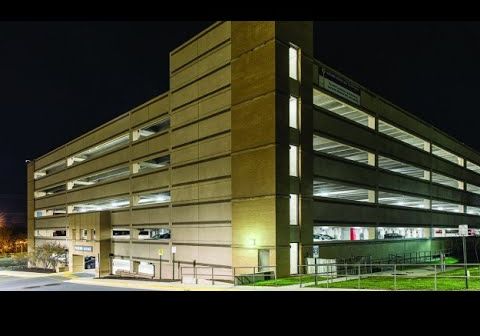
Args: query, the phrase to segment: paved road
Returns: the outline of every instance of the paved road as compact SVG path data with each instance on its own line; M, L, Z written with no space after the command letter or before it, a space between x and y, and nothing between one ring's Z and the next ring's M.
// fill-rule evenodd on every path
M70 278L57 275L49 275L47 276L43 275L28 277L9 275L0 274L0 291L125 291L140 290L138 289L124 288L120 287L98 286L87 284L72 283L64 282L70 280Z

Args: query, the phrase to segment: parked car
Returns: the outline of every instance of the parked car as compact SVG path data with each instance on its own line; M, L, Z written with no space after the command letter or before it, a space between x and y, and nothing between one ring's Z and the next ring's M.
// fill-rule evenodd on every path
M331 236L326 234L314 234L313 237L314 240L317 241L334 240L334 237Z
M384 238L385 239L400 239L404 238L404 236L398 233L385 233Z
M171 237L170 233L168 232L166 233L161 234L157 234L153 236L152 235L152 239L170 239Z

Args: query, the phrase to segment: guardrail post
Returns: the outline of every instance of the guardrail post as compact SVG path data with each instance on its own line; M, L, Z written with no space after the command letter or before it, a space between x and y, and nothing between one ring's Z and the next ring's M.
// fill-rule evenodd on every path
M396 285L396 264L394 264L394 289L395 291L397 286Z
M435 264L434 266L434 289L436 292L437 288L437 268Z
M233 267L232 277L234 278L232 278L233 282L233 285L235 288L236 284L236 269L237 268Z
M212 265L212 285L214 285L214 268Z
M315 286L319 285L318 284L317 278L318 268L316 260L316 257L315 259Z
M361 266L359 263L358 268L358 289L360 289L360 283L361 279L360 281L361 275Z

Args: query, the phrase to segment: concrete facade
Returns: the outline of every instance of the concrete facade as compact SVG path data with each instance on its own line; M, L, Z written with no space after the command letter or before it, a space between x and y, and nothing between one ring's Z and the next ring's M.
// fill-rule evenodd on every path
M29 251L49 241L59 242L69 249L69 267L78 272L85 257L96 257L96 276L105 276L120 268L132 273L148 273L157 278L179 278L182 267L210 266L229 274L252 273L252 267L275 266L278 276L290 275L292 248L297 249L296 263L303 264L308 256L335 259L366 255L380 257L393 253L448 248L453 238L432 236L436 228L454 228L461 224L480 228L480 217L465 206L480 207L480 195L472 185L480 186L480 169L474 172L468 162L480 165L480 154L390 103L313 58L313 22L234 22L216 23L170 53L170 90L80 137L31 162L28 166L28 229ZM368 191L366 200L340 199L322 194L325 184L316 192L316 182L324 180ZM318 241L318 230L343 228L369 228L369 239ZM394 241L380 238L378 227L428 229L429 235ZM380 156L407 163L429 173L422 179L379 167ZM354 158L314 148L313 135L357 148ZM422 209L383 203L383 191L425 199ZM383 121L423 140L424 147L420 148L379 131L385 128ZM314 100L329 98L354 108L353 118ZM432 208L438 200L461 205L464 213L447 212ZM431 180L439 174L459 181L455 188ZM290 154L293 145L298 149L297 172L292 175ZM452 153L458 162L432 154L438 147ZM291 127L292 96L296 99L298 125ZM292 194L298 197L297 222L292 226ZM297 54L296 75L291 78L292 49Z

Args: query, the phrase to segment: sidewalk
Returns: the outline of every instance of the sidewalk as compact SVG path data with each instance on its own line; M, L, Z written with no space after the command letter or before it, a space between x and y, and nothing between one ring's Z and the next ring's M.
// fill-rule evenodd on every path
M231 284L219 283L214 285L196 284L183 284L179 282L156 282L136 280L112 279L94 279L78 278L76 279L68 280L67 283L73 283L87 285L115 287L160 291L293 291L357 291L357 289L315 288L302 288L286 286L280 287L270 287L264 286L260 287L246 286L234 286Z

